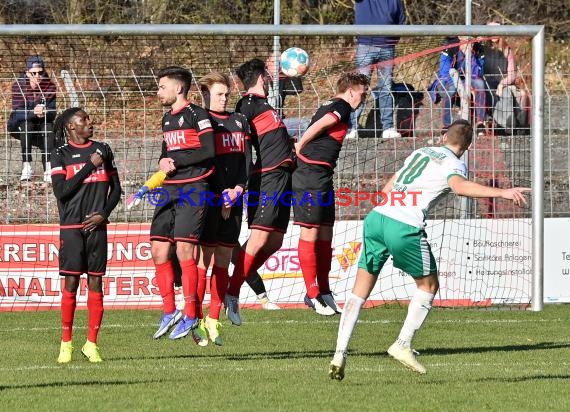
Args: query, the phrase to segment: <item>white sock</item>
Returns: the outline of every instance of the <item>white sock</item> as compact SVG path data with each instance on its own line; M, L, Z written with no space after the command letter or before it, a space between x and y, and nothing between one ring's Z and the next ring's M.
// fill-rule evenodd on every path
M339 325L336 348L335 353L335 357L341 356L346 357L348 345L350 339L358 319L360 311L365 301L365 300L351 293L345 303Z
M416 332L420 329L431 309L433 300L435 295L417 288L410 302L407 315L402 328L398 337L398 343L404 347L411 347L411 343Z

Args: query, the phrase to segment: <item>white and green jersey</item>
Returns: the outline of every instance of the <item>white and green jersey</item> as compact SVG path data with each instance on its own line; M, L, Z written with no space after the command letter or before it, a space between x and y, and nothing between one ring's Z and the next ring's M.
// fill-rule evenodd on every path
M396 179L392 191L382 205L375 207L375 211L391 218L413 226L421 228L425 227L425 219L430 208L451 190L448 184L448 179L456 175L467 178L467 169L465 163L456 156L448 147L427 147L416 150L406 159L402 168L396 172Z

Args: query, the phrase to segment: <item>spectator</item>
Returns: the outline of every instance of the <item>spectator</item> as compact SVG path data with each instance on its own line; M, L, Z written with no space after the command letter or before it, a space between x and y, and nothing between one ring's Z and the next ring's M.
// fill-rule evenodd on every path
M467 49L471 46L471 89L474 96L474 100L473 104L477 126L477 130L481 131L484 126L486 117L485 96L485 83L483 79L484 60L484 56L477 42L472 47L470 42L465 38L449 37L445 42L450 46L443 51L440 57L440 63L438 73L437 89L442 98L443 110L443 132L447 131L450 125L453 121L452 111L453 101L457 93L459 86L459 81L465 78L466 69L465 60Z
M484 78L494 99L501 95L505 86L515 85L517 72L514 53L511 48L503 37L492 37L490 40L490 46L485 46L485 57ZM496 22L491 22L487 25L496 26L501 24Z
M364 74L370 78L372 67L375 66L377 70L377 89L379 93L380 114L382 122L382 138L397 138L402 137L394 127L393 112L393 99L391 94L392 82L393 60L395 56L395 45L399 42L399 37L368 36L358 36L355 61L358 72ZM355 25L400 25L405 24L405 14L403 5L400 0L386 0L382 1L372 0L355 0ZM357 136L358 120L363 108L359 108L353 114L351 118L351 129L346 138L353 138Z
M527 110L530 106L528 93L525 89L522 79L517 76L516 58L513 50L503 37L492 37L485 47L485 58L484 79L487 85L487 109L498 127L508 132L519 128L523 129L529 126ZM491 22L487 25L496 26L501 25L496 22Z
M23 166L20 181L30 181L33 174L31 163L32 159L32 147L36 146L41 150L44 173L43 180L51 184L51 174L50 155L54 145L53 123L56 113L56 87L46 73L43 59L38 55L27 58L26 69L12 86L12 110L8 123L8 131L21 142L21 150Z

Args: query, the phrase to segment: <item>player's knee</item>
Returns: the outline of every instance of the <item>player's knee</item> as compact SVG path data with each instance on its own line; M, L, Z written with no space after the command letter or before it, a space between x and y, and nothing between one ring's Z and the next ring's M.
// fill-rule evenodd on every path
M101 293L103 289L102 286L102 278L103 277L99 276L88 275L88 288L89 290L94 292Z
M78 289L80 281L80 277L76 276L66 275L65 278L65 289L69 292L76 292Z
M167 242L152 242L151 247L151 253L154 265L166 263L169 259L171 245Z
M437 273L432 273L428 275L421 278L416 278L416 284L418 288L423 290L429 293L436 294L439 289L439 282L438 278Z

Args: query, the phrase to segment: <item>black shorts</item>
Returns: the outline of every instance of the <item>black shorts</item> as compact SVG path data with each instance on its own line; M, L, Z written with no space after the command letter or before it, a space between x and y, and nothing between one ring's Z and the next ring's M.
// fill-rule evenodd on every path
M106 226L102 226L93 231L85 231L80 228L65 228L60 230L59 265L59 270L61 275L73 275L80 276L84 273L94 276L104 276L106 272L107 258L107 230Z
M150 239L158 241L197 243L204 226L208 203L203 196L208 193L209 186L207 182L202 181L190 183L165 185L157 192L156 189L152 198L156 206L150 230Z
M223 207L216 205L209 206L206 215L206 220L202 234L199 239L199 243L204 246L213 247L218 246L233 247L237 246L241 228L243 209L241 205L232 207L231 213L228 219L223 219L221 212Z
M250 229L256 229L270 231L276 230L285 234L290 219L291 199L292 194L291 189L291 171L287 168L278 168L268 172L253 174L250 178L248 186L248 192L244 198L244 202L248 207L248 224Z
M299 162L300 165L293 174L292 185L294 193L293 212L294 210L294 224L306 227L334 226L335 218L335 193L333 188L332 173L331 169L320 166L314 166Z

